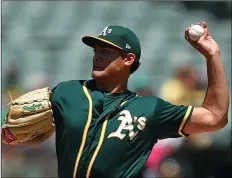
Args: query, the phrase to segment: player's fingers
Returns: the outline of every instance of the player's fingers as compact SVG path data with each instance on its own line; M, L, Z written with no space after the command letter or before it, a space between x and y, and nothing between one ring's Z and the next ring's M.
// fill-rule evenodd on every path
M195 42L189 39L188 41L193 47L197 48L197 42Z
M203 21L202 24L205 29L207 29L207 35L211 36L207 23Z
M188 32L190 28L191 27L189 27L185 29L185 31L184 35L185 39L189 39Z
M203 21L202 24L204 28L207 28L208 27L206 22Z
M207 36L208 34L209 36L208 32L208 28L205 28L203 33L201 37L199 38L198 43L201 43Z
M185 36L187 32L188 32L189 28L189 27L185 29Z

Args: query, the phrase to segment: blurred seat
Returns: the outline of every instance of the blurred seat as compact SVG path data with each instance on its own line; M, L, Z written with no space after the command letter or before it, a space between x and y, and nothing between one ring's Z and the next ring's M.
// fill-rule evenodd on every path
M222 39L223 52L226 56L230 56L230 47L231 31L230 33L231 22L214 19L211 15L202 10L187 11L181 3L175 2L118 2L116 3L95 1L90 3L86 2L60 2L55 4L52 2L25 2L21 3L13 2L4 2L3 7L3 20L5 27L3 26L4 43L8 43L10 47L9 51L16 49L22 53L29 65L32 57L36 60L41 61L41 67L47 65L47 61L56 51L60 55L56 55L57 71L56 80L61 77L61 73L67 76L63 78L74 78L78 73L78 76L89 76L82 68L87 69L91 63L89 62L80 64L83 58L91 58L91 50L81 43L81 36L88 34L98 35L105 26L112 24L117 24L125 26L132 29L140 38L142 49L142 58L146 63L139 69L143 72L149 73L154 76L164 75L168 77L171 73L167 71L172 71L172 65L169 65L172 60L175 61L184 51L195 53L187 44L183 37L184 29L192 23L205 19L211 28L211 33L218 39ZM66 58L69 62L67 64Z

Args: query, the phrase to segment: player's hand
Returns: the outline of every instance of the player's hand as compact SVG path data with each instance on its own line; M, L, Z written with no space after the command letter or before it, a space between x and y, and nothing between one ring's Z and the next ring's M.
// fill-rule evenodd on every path
M205 59L207 59L213 56L220 54L220 50L218 44L215 42L210 33L207 25L206 22L202 22L202 24L198 23L196 24L203 26L203 27L205 30L204 32L198 41L195 42L190 39L188 35L188 32L190 28L193 24L185 30L185 39L196 49L202 54L207 58Z

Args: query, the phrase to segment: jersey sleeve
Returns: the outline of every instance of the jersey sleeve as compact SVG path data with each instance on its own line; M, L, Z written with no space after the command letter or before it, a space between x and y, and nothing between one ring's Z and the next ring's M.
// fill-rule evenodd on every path
M61 120L61 116L59 112L60 110L59 97L60 99L60 91L59 93L60 84L59 84L52 89L51 101L53 113L54 120L56 125L59 123L57 122Z
M194 108L193 106L175 105L172 104L160 98L157 98L157 102L153 116L156 122L156 133L158 137L158 139L173 138L177 138L183 136L189 136L183 132L184 127L188 120L191 116Z
M79 92L79 90L82 90L82 85L83 81L77 80L71 80L69 81L64 81L57 84L52 90L51 100L50 100L52 105L53 115L55 122L55 124L61 124L63 121L65 117L65 109L66 111L71 108L70 107L70 106L73 100L77 100L77 98L75 99L73 98L74 94L80 93ZM79 94L78 96L80 96Z

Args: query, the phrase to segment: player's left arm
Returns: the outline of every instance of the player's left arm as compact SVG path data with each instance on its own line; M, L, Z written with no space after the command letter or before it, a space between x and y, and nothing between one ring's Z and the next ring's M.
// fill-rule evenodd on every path
M228 121L229 96L229 90L223 63L222 58L219 47L210 34L206 23L204 21L202 24L205 30L204 34L201 37L197 42L192 42L188 37L188 33L189 27L185 32L185 36L186 40L202 54L206 58L208 81L208 86L205 98L202 107L195 107L192 112L191 116L186 123L182 131L187 134L199 133L203 132L214 131L225 127Z

